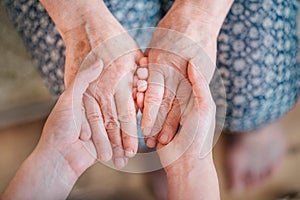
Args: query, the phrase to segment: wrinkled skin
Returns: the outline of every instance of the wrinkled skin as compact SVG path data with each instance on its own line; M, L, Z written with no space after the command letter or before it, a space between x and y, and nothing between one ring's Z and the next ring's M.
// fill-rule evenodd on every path
M184 110L187 105L189 91L185 92L186 84L188 62L201 67L201 71L208 82L211 80L215 67L216 49L216 42L217 34L214 34L214 31L208 28L205 23L201 23L202 14L194 13L193 18L187 16L191 9L190 5L184 5L180 3L175 3L167 14L159 23L148 48L145 54L148 56L149 68L148 89L145 94L143 114L141 125L144 135L149 136L146 140L146 144L150 147L155 147L158 142L165 144L169 143L173 138L181 119L181 112L178 110ZM179 102L173 101L176 95ZM179 19L178 16L186 16Z

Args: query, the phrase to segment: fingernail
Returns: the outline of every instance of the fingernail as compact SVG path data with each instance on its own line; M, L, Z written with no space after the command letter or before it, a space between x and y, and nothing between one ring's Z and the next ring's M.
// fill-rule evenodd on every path
M137 75L140 80L146 80L148 77L148 69L146 68L138 68L137 71Z
M143 80L138 80L137 83L137 88L138 92L145 92L147 89L148 85L147 81Z
M126 150L125 153L126 157L130 158L133 157L135 156L133 155L135 155L133 150Z
M165 134L163 134L159 139L160 142L164 144L166 144L168 141L168 136Z
M114 160L114 164L116 168L120 169L124 167L125 166L125 162L123 158L117 158L115 159Z
M106 162L110 160L111 158L111 154L109 153L104 153L100 155L100 160L104 162Z
M154 148L156 145L156 140L152 138L149 138L147 141L147 146L150 148Z

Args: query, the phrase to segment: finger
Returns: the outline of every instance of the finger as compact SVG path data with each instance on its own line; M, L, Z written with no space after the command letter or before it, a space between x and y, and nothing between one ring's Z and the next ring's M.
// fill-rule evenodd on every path
M140 92L137 92L136 97L137 97L136 100L138 108L142 111L143 111L144 101L144 93Z
M197 139L202 141L199 141L200 151L200 158L204 158L207 155L212 151L213 145L212 147L213 142L215 126L215 119L216 107L211 94L210 90L209 85L204 76L199 70L199 69L194 66L189 62L188 69L188 76L192 86L193 94L195 98L195 105L191 107L197 106L194 109L199 113L200 121L202 128L207 125L206 130L201 130L201 134L198 134Z
M147 80L148 76L149 76L148 69L147 68L143 68L139 67L137 70L137 75L138 79L143 80Z
M117 111L118 118L120 123L121 132L123 147L125 151L125 155L128 157L132 157L136 154L138 147L137 127L136 114L135 105L134 101L132 97L132 88L130 84L132 81L132 73L127 73L129 74L125 75L117 86L115 95L115 99Z
M85 117L87 113L86 112L84 108L83 108L82 112L82 116L85 116L83 117L82 118L82 123L80 135L80 139L84 141L88 141L91 137L91 131L90 126L88 122L86 117Z
M178 100L180 108L180 123L183 124L186 119L193 110L194 102L192 87L189 80L186 78L184 78L184 79L180 81L177 91L176 97Z
M164 88L164 92L162 101L159 107L159 110L154 124L152 130L151 135L155 135L159 133L162 129L165 122L167 116L172 106L175 96L178 84L180 84L176 81L179 80L173 76L171 81L169 77L168 79L167 77L165 81L166 83ZM172 74L168 74L168 77L171 75Z
M205 79L208 83L211 81L215 71L215 62L212 62L212 61L205 53L201 51L201 54L199 51L199 54L191 60L189 61L193 66L197 66L197 67L202 74Z
M139 61L140 67L147 67L148 63L148 57L142 57Z
M58 104L60 101L62 105L64 105L69 106L71 102L72 113L75 127L79 135L80 133L82 121L82 111L83 95L84 93L92 82L101 74L103 68L103 64L101 60L96 60L92 65L88 66L84 66L79 70L75 79L62 95L58 101Z
M138 92L145 92L147 90L148 84L146 80L138 80L137 83L137 88Z
M189 63L188 66L188 76L189 80L191 83L194 95L195 95L198 105L201 105L201 110L203 113L204 115L208 108L209 108L214 104L213 101L209 87L209 85L202 74L198 68L191 63Z
M141 126L142 130L145 135L150 135L155 122L156 118L158 114L159 108L163 98L164 90L164 77L162 73L153 69L154 68L158 66L149 66L149 71L148 88L146 92L145 93L144 103L143 116L141 122Z
M136 88L137 86L138 78L135 74L133 80L133 88Z
M172 107L167 117L163 127L160 133L159 132L158 140L161 144L165 145L167 144L173 139L177 132L180 120L180 115L181 111L180 106L178 99L175 99L173 103Z
M151 148L155 148L157 145L157 135L153 136L145 137L144 142L145 140L145 144L147 145L147 147Z
M158 137L159 142L164 145L168 144L174 137L177 134L180 121L182 125L186 114L187 115L191 113L191 109L186 109L191 106L189 105L192 89L191 91L191 86L188 80L184 79L180 81L177 91L176 98L174 99L172 107L166 117L166 119L163 125L163 127Z
M103 69L103 63L101 60L97 60L95 63L90 66L82 66L79 70L75 79L71 85L71 87L73 91L73 98L78 99L82 99L83 95L83 94L87 89L90 83L91 83L97 79L101 73Z
M92 139L96 149L97 153L97 158L104 162L105 162L109 161L112 157L112 151L109 139L108 138L103 122L102 114L101 112L98 104L94 97L93 97L88 93L87 92L84 96L83 101L84 99L84 105L86 109L86 115L90 126L92 131Z
M135 101L137 98L137 88L133 88L132 96Z
M147 58L149 55L149 51L150 53L151 48L146 48L145 52L144 50L144 54Z
M100 107L103 112L102 113L104 121L105 128L108 135L109 140L110 140L113 153L113 161L115 166L119 169L123 168L125 165L125 157L122 142L120 130L120 127L117 115L116 107L113 94L112 94L108 92L102 91L102 93L97 95L99 97L99 101Z

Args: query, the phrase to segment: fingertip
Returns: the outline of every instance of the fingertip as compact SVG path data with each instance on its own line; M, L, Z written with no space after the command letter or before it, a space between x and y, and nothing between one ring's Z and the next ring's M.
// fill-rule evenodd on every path
M146 145L150 148L155 148L157 143L156 139L153 137L149 137L146 142Z
M136 154L136 152L135 151L131 149L127 149L126 151L125 149L125 156L129 158L131 158L135 156Z
M139 67L137 70L136 74L137 74L138 79L143 80L147 80L149 75L148 69L146 68Z
M81 140L84 141L88 141L91 137L91 133L90 132L81 130L80 137Z
M161 144L165 145L169 143L169 138L167 134L161 134L159 138L158 139L158 140Z
M146 80L138 80L137 83L137 88L138 92L141 92L142 93L146 91L148 86L148 84Z
M142 57L139 61L140 66L143 67L147 66L148 62L148 57Z
M110 151L106 151L108 152L104 152L99 156L100 158L99 159L103 162L107 162L112 159L112 152Z
M125 167L128 161L127 158L115 158L113 162L114 162L114 164L117 169L121 169Z

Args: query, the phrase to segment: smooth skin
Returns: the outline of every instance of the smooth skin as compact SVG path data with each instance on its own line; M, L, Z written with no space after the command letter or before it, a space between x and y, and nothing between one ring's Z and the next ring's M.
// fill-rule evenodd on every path
M80 139L80 121L76 120L85 116L75 115L77 113L81 114L81 110L83 101L83 97L90 83L98 78L103 68L103 63L97 60L93 65L79 73L66 90L60 97L48 118L43 129L42 135L37 146L34 150L21 166L1 197L1 199L26 199L30 200L39 199L66 199L73 186L81 174L88 168L96 162L95 158L96 150L92 140L84 141Z

